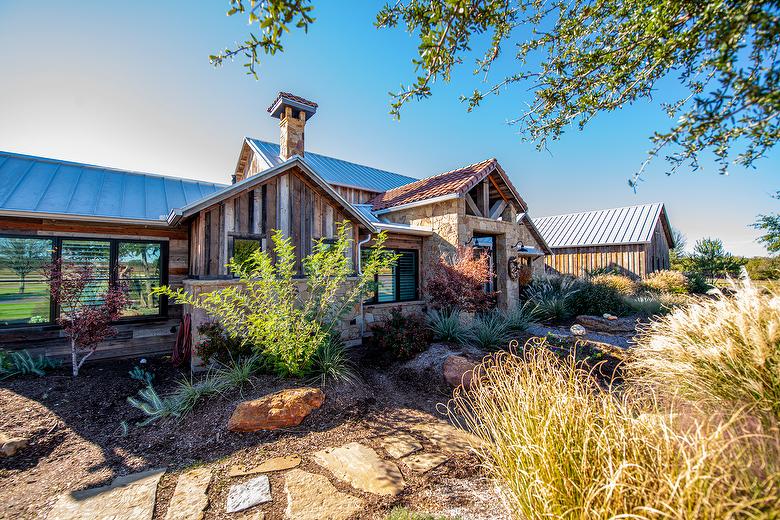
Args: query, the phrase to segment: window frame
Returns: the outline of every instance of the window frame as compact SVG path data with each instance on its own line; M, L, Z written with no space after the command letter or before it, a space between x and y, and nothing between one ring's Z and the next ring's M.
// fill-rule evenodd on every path
M373 295L363 302L366 304L375 305L395 304L419 301L420 297L420 251L416 249L387 248L387 251L394 253L411 253L414 257L414 264L415 268L414 273L415 294L413 298L409 299L400 299L400 277L395 272L393 276L394 291L396 298L390 301L378 302L378 287L373 291ZM374 274L374 282L379 284L378 274Z
M118 282L118 257L119 243L160 244L160 286L169 284L169 241L156 239L104 237L76 235L54 235L10 233L2 232L0 238L37 239L50 240L52 244L52 263L62 256L62 241L92 241L109 243L109 286L115 286ZM36 328L57 329L62 328L55 322L61 309L50 297L49 306L49 321L45 323L20 323L4 325L0 323L0 331L10 330L20 328ZM168 300L167 296L160 296L159 301L158 312L154 314L121 317L112 323L135 323L156 320L168 317Z

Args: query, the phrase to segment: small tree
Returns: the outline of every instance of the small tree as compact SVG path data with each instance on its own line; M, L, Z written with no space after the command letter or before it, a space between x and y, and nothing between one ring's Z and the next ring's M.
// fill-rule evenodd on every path
M19 278L19 294L25 293L25 283L27 275L33 272L41 270L51 258L51 244L48 240L34 239L10 238L0 239L0 266L8 268L17 274Z
M64 266L62 259L58 259L44 270L50 286L52 300L62 309L56 323L62 326L70 340L73 376L77 376L82 365L95 351L99 343L115 335L117 330L110 325L121 316L121 311L127 304L127 299L121 287L111 287L97 299L102 303L94 304L91 288L96 284L93 266L88 263Z
M429 296L431 306L437 309L458 309L468 312L478 312L488 309L494 300L495 293L486 292L485 287L492 275L488 255L485 251L477 251L472 247L460 246L453 256L442 255L431 271L430 277L426 285L426 292Z
M771 255L780 252L780 214L760 214L752 227L761 231L762 235L756 240L766 246L767 250ZM780 190L771 197L776 199L780 199Z
M381 270L391 268L397 257L384 249L385 234L380 232L358 274L350 259L351 234L349 222L341 222L338 227L337 239L333 244L320 240L314 245L312 254L302 259L305 279L297 278L295 249L290 239L277 230L272 237L274 246L273 255L261 250L252 251L249 257L241 260L232 259L227 268L240 279L237 285L194 296L180 289L175 291L166 286L153 290L156 294L168 296L173 302L201 308L220 323L230 337L247 343L261 356L267 366L282 376L303 377L310 372L315 355L336 331L339 323L375 286L375 275Z
M738 274L743 262L726 251L720 239L705 238L696 242L690 260L691 270L704 276L711 279L724 275L734 276Z

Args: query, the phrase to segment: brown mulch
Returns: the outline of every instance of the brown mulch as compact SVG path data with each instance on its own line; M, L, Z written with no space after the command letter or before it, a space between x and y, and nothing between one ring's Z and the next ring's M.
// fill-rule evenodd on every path
M0 461L0 518L37 518L51 507L56 496L67 491L86 489L106 484L118 476L152 468L169 469L159 486L155 519L163 518L179 472L196 465L209 464L214 470L206 519L228 517L222 512L229 484L242 481L225 476L232 464L251 464L272 456L299 454L305 459L300 468L314 473L327 474L307 456L316 450L357 440L380 450L376 435L411 421L443 420L436 407L450 397L440 381L432 381L429 387L408 385L391 370L361 366L363 382L356 386L326 388L326 403L296 428L247 434L229 433L224 426L237 403L302 383L269 376L258 376L253 385L206 401L184 419L159 422L146 427L134 426L145 416L125 401L144 386L129 377L128 372L138 361L113 361L85 365L79 378L73 379L65 369L57 369L45 377L26 377L0 381L0 432L30 438L30 445L16 456ZM367 508L359 518L382 518L397 504L424 511L442 511L453 504L440 489L463 488L485 489L486 483L474 456L455 457L422 477L404 470L408 486L399 496L390 498L361 493L331 478L338 489L366 499ZM155 373L155 387L161 395L173 389L180 374L166 359L151 359L145 368ZM285 503L282 474L270 474L274 502L260 507L268 519L283 518ZM484 505L471 504L468 492L458 499L473 518L481 518L480 506L488 519L496 503L487 500ZM123 431L122 423L128 424L128 432Z

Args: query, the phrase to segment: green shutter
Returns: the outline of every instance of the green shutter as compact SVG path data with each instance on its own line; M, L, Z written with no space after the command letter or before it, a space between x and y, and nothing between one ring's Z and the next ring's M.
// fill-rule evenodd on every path
M402 252L397 264L396 271L398 278L398 282L399 292L398 299L402 301L408 301L417 299L417 253L413 251Z

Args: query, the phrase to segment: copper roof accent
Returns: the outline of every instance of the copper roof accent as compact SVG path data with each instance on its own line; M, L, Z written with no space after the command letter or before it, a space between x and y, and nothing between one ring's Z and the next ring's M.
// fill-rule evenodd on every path
M480 181L498 164L495 157L487 160L420 180L385 192L377 196L368 203L372 205L373 212L375 211L447 195L466 193Z
M316 109L318 107L317 103L307 100L306 99L287 92L282 92L280 91L277 96L268 108L267 110L269 113L272 112L275 106L281 98L284 98L305 105L309 106Z

